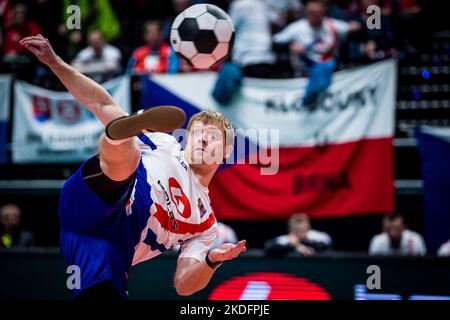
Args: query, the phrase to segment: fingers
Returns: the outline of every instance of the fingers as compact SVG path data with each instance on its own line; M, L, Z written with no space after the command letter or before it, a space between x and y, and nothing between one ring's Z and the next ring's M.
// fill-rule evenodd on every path
M45 44L45 42L41 39L26 39L28 40L21 41L20 44L24 46L29 45L29 46L33 46L38 48L42 48Z
M31 46L33 45L27 44L23 44L24 47L35 55L39 55L41 51L39 50L41 49Z
M31 43L35 45L39 44L43 44L48 40L45 38L40 34L36 36L32 36L26 37L24 38L19 41L20 44L23 45L26 43Z
M227 252L224 253L224 255L228 260L236 258L241 252L245 252L246 250L245 243L246 245L246 240L241 240L232 248Z

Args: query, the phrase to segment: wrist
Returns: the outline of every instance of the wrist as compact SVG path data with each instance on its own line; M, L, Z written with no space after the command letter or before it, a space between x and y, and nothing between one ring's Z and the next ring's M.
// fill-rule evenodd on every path
M63 61L58 55L54 55L56 56L48 62L47 65L48 67L52 69L57 67L62 64L60 63Z
M206 264L213 269L215 269L223 263L223 261L215 261L215 258L211 259L210 254L211 250L209 250L206 255L205 260Z

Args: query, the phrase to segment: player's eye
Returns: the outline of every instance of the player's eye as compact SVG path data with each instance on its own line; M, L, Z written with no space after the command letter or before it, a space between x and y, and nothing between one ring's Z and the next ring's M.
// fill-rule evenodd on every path
M208 140L216 141L214 140L217 140L219 137L219 133L215 131L211 131L207 133Z

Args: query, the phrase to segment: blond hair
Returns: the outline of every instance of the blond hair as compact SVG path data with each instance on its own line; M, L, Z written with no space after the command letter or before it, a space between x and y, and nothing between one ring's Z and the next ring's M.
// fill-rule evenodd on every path
M197 121L200 121L205 124L211 124L216 125L222 128L225 132L225 144L228 146L234 144L234 129L231 123L222 113L210 110L206 110L200 112L196 114L191 117L187 126L187 130L189 131L193 123Z

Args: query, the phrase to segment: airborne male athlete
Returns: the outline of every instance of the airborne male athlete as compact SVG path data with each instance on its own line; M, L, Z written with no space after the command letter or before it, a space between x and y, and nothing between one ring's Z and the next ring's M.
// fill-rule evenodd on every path
M67 265L77 265L81 270L81 288L72 290L77 299L127 299L127 279L131 266L154 257L176 245L181 244L174 280L175 289L179 295L190 295L204 288L219 265L225 261L233 259L246 249L244 240L234 244L226 243L215 249L209 249L216 235L216 220L210 204L208 185L221 163L232 152L234 132L230 123L221 113L209 111L200 112L192 117L188 125L188 136L186 148L183 152L180 145L174 137L166 133L181 127L186 119L184 112L177 107L157 107L129 115L124 112L100 85L78 72L56 55L47 39L40 35L22 39L20 43L51 69L75 98L105 125L105 133L100 137L98 155L87 160L65 183L60 196L59 213L61 225L61 251Z

